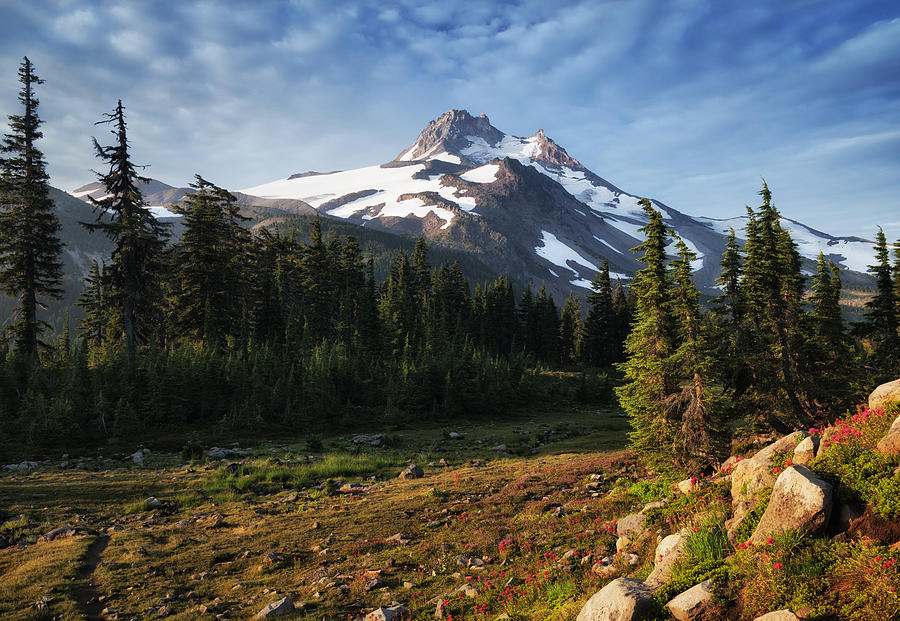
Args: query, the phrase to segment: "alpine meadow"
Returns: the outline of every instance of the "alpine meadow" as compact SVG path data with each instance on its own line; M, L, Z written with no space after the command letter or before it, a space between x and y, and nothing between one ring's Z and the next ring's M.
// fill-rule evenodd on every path
M252 619L654 621L900 621L900 240L897 235L900 10L890 1L762 3L755 9L687 3L484 3L464 7L396 0L321 7L318 2L141 4L14 0L0 5L0 111L7 111L0 152L0 619ZM535 127L539 116L584 159L578 160L542 129L521 138L498 128L502 124ZM599 165L663 198L630 193L587 167ZM495 124L459 105L495 107ZM402 135L426 123L406 149ZM170 186L156 175L191 180Z

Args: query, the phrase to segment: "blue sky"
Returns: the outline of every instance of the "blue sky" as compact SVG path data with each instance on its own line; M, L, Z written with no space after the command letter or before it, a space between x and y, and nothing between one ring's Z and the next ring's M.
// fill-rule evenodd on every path
M0 132L8 114L18 112L16 69L27 54L46 83L39 91L45 136L42 144L54 185L69 190L93 180L91 136L106 140L106 128L93 125L121 97L126 105L135 160L150 165L145 173L172 185L185 185L196 172L222 186L239 189L307 170L345 169L387 162L409 145L426 123L452 107L487 114L496 128L525 137L540 128L589 168L630 193L650 196L690 214L725 217L742 214L745 204L757 205L760 177L765 177L783 214L833 234L869 236L881 224L891 240L900 237L900 2L865 0L673 0L469 2L391 1L106 2L83 0L0 0Z

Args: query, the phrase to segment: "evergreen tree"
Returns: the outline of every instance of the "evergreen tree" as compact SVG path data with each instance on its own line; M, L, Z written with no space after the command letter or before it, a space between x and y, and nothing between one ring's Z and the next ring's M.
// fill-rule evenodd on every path
M746 338L739 349L743 357L738 368L748 376L740 381L735 396L752 425L770 427L782 432L810 422L804 411L805 387L798 370L802 345L806 337L802 332L802 308L803 280L800 270L800 257L790 235L780 224L780 215L771 201L771 193L764 181L760 194L764 203L755 214L748 207L747 241L745 247L744 275L739 285L742 295L742 312L746 313L746 331L740 335Z
M113 113L107 114L101 123L112 123L115 142L109 146L101 146L97 140L93 141L97 156L109 165L108 173L98 175L108 195L100 200L90 199L99 216L96 222L84 225L91 231L102 231L113 241L114 246L108 268L109 275L107 299L115 311L121 332L121 337L130 351L144 341L148 326L145 319L156 300L157 290L156 278L161 270L161 255L168 232L168 226L159 222L145 205L138 183L148 181L137 174L137 168L131 161L127 136L124 107L120 99Z
M323 241L318 213L310 226L310 242L302 250L300 266L305 320L308 333L303 336L310 339L313 344L317 344L331 333L331 320L334 303L331 265L329 254Z
M584 328L582 359L592 366L608 366L617 360L617 340L621 335L617 329L617 320L613 306L613 296L610 282L608 261L604 259L600 269L591 284L591 292L587 297L589 306Z
M803 357L805 370L802 375L815 378L810 387L810 398L818 408L832 411L852 405L847 398L851 395L850 380L857 372L852 364L851 345L847 334L844 329L840 305L840 298L842 286L838 267L820 252L817 261L817 272L813 279L811 302L813 306L806 320L812 324L808 332L808 340Z
M666 248L669 232L663 223L661 215L646 198L639 202L648 218L648 223L639 229L647 238L635 250L643 253L640 259L645 265L635 276L632 286L636 299L635 315L632 329L624 345L629 358L619 366L624 373L626 384L615 389L619 402L631 419L633 431L629 434L631 446L654 466L664 468L672 465L668 453L674 441L678 426L667 417L665 405L677 387L670 360L675 342L671 296L671 282L666 267Z
M816 325L816 335L819 342L829 350L829 357L836 358L844 349L845 336L840 305L840 298L842 285L838 268L832 261L826 259L821 251L817 259L817 272L813 279L811 301L813 305L812 315Z
M43 307L40 298L60 299L61 294L62 264L60 258L62 247L59 237L60 227L49 192L49 180L43 155L35 143L43 136L39 128L42 123L37 113L39 102L34 93L34 86L44 83L34 72L31 62L26 56L17 72L22 86L18 98L24 109L23 114L8 116L11 133L5 135L0 150L4 155L0 160L0 290L18 299L18 318L11 326L17 348L27 355L35 355L40 343L40 334L50 326L38 318L38 309Z
M894 373L900 359L900 336L898 336L898 301L895 291L889 253L885 236L880 227L876 236L875 253L875 263L869 267L875 278L877 287L876 295L865 305L869 336L873 342L873 359L885 372Z
M620 282L618 282L613 299L613 316L614 320L613 329L613 362L620 362L624 360L624 352L625 340L630 332L634 306L633 297Z
M76 305L83 309L84 315L80 323L78 337L84 341L88 348L97 349L101 348L105 339L105 333L108 321L104 279L105 267L102 260L99 264L95 258L92 262L87 275L84 280L85 287Z
M548 294L544 285L541 285L536 304L537 309L538 353L539 358L550 364L558 364L560 347L559 341L560 331L560 322L559 313L551 294Z
M174 257L178 268L174 275L179 281L174 301L174 321L182 334L201 338L210 345L225 346L226 336L236 334L244 307L246 283L244 273L248 240L242 225L244 219L237 211L234 196L197 175L191 186L195 191L188 194L179 210L183 215L182 223L184 227L181 243L175 248Z
M683 240L678 239L676 246L678 258L669 265L673 284L673 310L677 326L678 348L673 352L671 363L672 371L681 381L680 389L673 393L666 401L666 418L676 424L680 423L679 433L675 433L672 453L677 466L693 476L716 464L722 431L718 401L708 385L712 363L708 350L707 339L703 333L699 305L699 295L691 274L691 263L697 255L689 250Z
M560 360L562 364L572 364L577 363L581 355L583 330L582 325L582 311L579 297L570 294L564 303L560 325Z
M716 281L723 293L712 301L717 314L726 317L730 326L736 329L740 323L743 314L740 284L742 273L742 266L741 251L736 239L735 232L732 227L726 239L725 249L721 262L721 272Z
M758 283L751 279L758 274L758 266L751 265L751 277L744 277L745 270L740 247L737 242L733 227L726 238L725 249L721 262L721 272L716 281L722 291L721 295L712 300L713 312L711 319L716 331L717 357L720 363L716 365L716 375L722 382L726 390L733 390L738 397L743 393L749 372L746 357L746 349L752 337L748 332L745 321L746 309L746 293L752 286L754 291L758 291ZM748 247L752 250L758 244L755 215L748 208ZM758 259L758 253L753 252L754 261Z

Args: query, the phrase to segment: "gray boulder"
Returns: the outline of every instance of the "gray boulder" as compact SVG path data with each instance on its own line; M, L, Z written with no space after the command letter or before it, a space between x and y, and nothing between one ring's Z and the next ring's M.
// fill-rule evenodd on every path
M677 562L685 554L688 532L684 530L666 537L657 545L654 556L654 568L645 581L651 587L657 587L666 583L669 579Z
M618 537L625 536L633 540L638 538L646 529L646 515L639 513L635 513L624 517L617 521L616 528Z
M680 621L693 621L702 618L712 603L713 595L712 580L707 580L692 587L674 598L667 603L666 607L674 617Z
M796 530L812 534L822 529L828 522L832 507L832 486L803 465L790 467L780 474L774 486L770 502L750 540L754 544L762 543L771 536L790 530Z
M256 619L267 619L273 617L280 616L292 613L295 609L294 605L290 597L285 597L268 605L257 613Z
M424 477L424 472L422 468L415 464L411 464L400 473L399 478L402 479L415 479Z
M365 621L391 621L400 617L408 612L406 608L401 604L396 604L389 607L381 607L373 611L364 617Z
M615 579L592 596L585 604L577 616L577 621L639 621L647 618L653 613L656 605L653 599L653 592L650 587L640 581L626 578Z

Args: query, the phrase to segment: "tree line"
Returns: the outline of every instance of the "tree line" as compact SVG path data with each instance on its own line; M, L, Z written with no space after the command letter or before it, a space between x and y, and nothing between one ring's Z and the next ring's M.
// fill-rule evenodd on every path
M689 266L696 255L663 224L662 216L645 198L641 202L649 221L641 230L647 239L637 248L645 267L638 272L632 285L635 297L634 321L625 345L628 358L621 366L625 381L616 391L621 405L632 416L631 446L656 467L697 474L716 464L721 456L730 454L725 445L738 423L744 431L777 431L783 433L828 422L849 408L877 382L896 378L900 371L900 345L898 327L900 312L900 242L895 245L893 265L883 231L877 231L874 263L870 268L877 281L877 292L866 305L866 321L849 327L842 320L840 301L842 284L838 267L820 252L811 287L807 288L799 252L772 201L772 193L764 182L759 194L763 203L755 210L748 207L744 247L739 245L733 228L728 234L718 282L722 294L713 300L708 311L701 313ZM673 237L676 241L676 258L668 259L665 249Z
M95 434L121 437L136 431L176 425L251 425L264 421L311 427L432 413L495 413L501 408L558 396L537 371L545 365L611 364L618 356L629 320L628 297L621 286L613 293L607 269L598 275L598 289L585 322L578 299L572 296L560 311L551 294L526 287L518 301L507 276L472 288L458 264L430 266L426 242L420 238L410 256L399 250L385 281L378 283L354 236L324 238L318 218L311 222L308 242L298 243L296 234L249 230L232 194L197 175L185 200L177 206L183 231L180 240L170 244L169 227L154 218L141 196L139 168L132 162L123 102L100 121L110 127L113 139L107 146L94 139L94 151L105 167L99 175L105 197L90 200L97 217L83 226L113 242L110 258L92 262L78 304L84 315L74 337L67 328L54 342L48 342L49 327L39 320L35 300L59 296L61 246L42 155L34 145L39 124L32 87L39 82L27 58L20 73L27 110L21 123L13 119L2 174L3 217L17 225L3 228L2 265L6 293L18 297L19 307L0 358L0 408L9 430L32 442ZM26 157L36 172L17 174L16 159ZM588 391L591 380L583 378L573 390ZM50 224L34 228L36 212Z
M667 228L649 200L640 201L648 217L639 251L644 265L628 288L610 282L608 265L604 261L585 301L570 295L560 308L544 287L516 292L507 276L471 287L458 263L431 266L425 240L394 257L387 277L379 283L354 236L324 238L318 218L311 222L308 242L298 242L296 232L250 231L233 194L198 175L178 209L184 230L179 241L170 243L168 227L153 217L141 197L139 167L132 162L123 102L100 121L111 128L112 144L93 146L106 171L98 175L106 196L91 201L97 218L83 225L113 242L111 257L92 263L78 304L85 314L74 337L66 330L51 343L48 326L40 319L41 301L60 296L61 246L43 155L34 143L41 137L34 86L41 83L27 57L20 68L22 115L11 115L0 167L0 286L19 303L0 354L0 416L7 434L30 443L57 443L98 436L118 437L159 428L245 427L265 423L307 429L400 421L412 415L492 415L536 400L607 395L607 375L622 373L617 395L632 422L631 446L656 466L697 473L715 463L737 422L752 430L786 430L817 423L849 404L874 377L889 377L900 369L898 326L900 295L900 247L892 258L883 232L878 232L872 269L878 288L866 308L866 322L847 328L840 314L841 279L837 266L820 255L811 288L807 288L798 253L764 183L761 207L749 210L744 246L731 230L721 264L720 295L704 310L690 270L695 254ZM578 381L563 385L540 369L581 370ZM674 239L675 257L666 251Z

